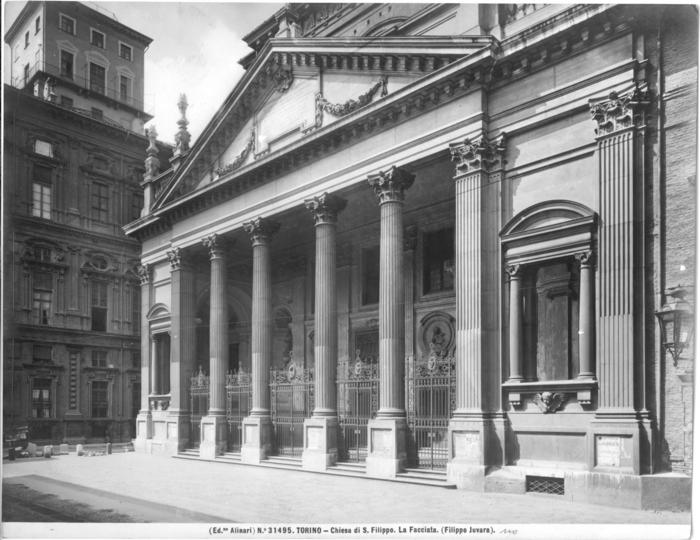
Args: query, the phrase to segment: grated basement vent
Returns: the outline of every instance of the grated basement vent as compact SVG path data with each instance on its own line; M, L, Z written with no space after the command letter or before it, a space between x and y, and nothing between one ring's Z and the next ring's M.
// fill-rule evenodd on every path
M541 477L536 476L526 476L526 492L560 495L565 495L564 478Z

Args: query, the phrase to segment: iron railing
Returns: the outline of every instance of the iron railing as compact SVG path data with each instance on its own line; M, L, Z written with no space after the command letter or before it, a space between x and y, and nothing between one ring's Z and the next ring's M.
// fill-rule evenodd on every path
M205 375L200 365L198 374L190 379L190 443L192 448L198 448L201 442L201 420L208 412L210 404L210 381L209 376Z
M251 374L242 367L236 372L228 372L226 381L227 401L228 439L228 450L232 452L240 452L243 441L242 427L244 418L248 416L252 405L251 382Z
M452 355L437 352L431 343L431 351L427 358L411 356L406 359L406 406L409 431L408 454L408 465L412 468L437 469L446 469L449 458L448 441L448 427L450 418L456 406L456 358Z
M279 370L270 369L270 379L272 414L272 418L274 434L272 453L282 456L300 457L303 450L303 420L310 417L314 409L314 374L313 369L300 367L292 360L287 367Z
M356 360L341 362L338 367L338 377L337 381L338 389L339 441L339 461L365 462L368 452L368 422L375 417L378 409L379 393L379 370L378 357L360 357L360 350L356 350Z

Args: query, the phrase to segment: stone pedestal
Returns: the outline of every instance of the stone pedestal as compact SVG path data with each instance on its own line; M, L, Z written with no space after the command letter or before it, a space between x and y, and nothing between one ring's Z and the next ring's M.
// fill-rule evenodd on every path
M164 449L164 453L168 455L176 455L180 452L184 451L190 438L190 417L188 414L171 411L167 419L167 438Z
M339 426L337 417L317 417L304 420L304 449L302 455L302 465L305 470L325 471L327 467L334 465L337 461L338 457L338 428Z
M242 428L243 432L243 444L241 450L241 461L245 463L259 463L267 458L271 451L272 441L272 422L269 416L261 417L249 417L244 419Z
M407 466L407 450L406 446L408 427L406 419L375 419L368 422L368 456L366 460L366 472L368 476L383 478L393 478Z
M227 443L226 431L227 427L227 420L225 416L207 416L202 418L201 423L201 433L202 437L200 445L200 457L206 459L213 459L226 451Z
M134 448L135 452L144 453L148 453L147 446L147 441L153 437L152 430L152 416L150 412L140 412L137 417L136 422L136 436L134 440Z
M483 421L455 420L450 421L448 432L448 448L450 460L447 465L447 474L448 482L453 483L459 488L471 491L485 492L485 479L488 467L485 462L486 451L487 447L486 440L487 435Z

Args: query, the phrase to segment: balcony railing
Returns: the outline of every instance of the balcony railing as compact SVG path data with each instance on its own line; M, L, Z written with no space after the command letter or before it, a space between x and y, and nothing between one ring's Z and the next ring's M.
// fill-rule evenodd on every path
M154 108L152 105L147 111L147 106L145 102L136 99L131 95L122 93L118 88L110 88L110 83L115 86L118 79L114 79L105 85L93 82L88 78L81 76L76 73L68 73L64 69L45 62L39 61L32 66L26 73L18 77L12 78L12 86L19 89L24 89L33 81L37 74L42 73L46 74L55 79L57 83L61 83L74 86L81 90L86 91L95 96L102 96L108 100L112 100L116 104L120 104L125 106L150 115L154 114ZM87 70L87 66L83 69Z

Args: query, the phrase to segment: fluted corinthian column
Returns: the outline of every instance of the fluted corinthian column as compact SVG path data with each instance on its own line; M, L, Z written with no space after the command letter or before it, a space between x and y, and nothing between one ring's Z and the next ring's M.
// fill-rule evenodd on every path
M152 277L152 269L148 264L137 267L141 285L141 321L139 321L141 332L141 406L136 422L136 437L134 446L135 452L147 453L147 440L152 437L151 415L149 405L149 395L153 381L150 369L151 359L151 342L147 315L150 308L150 293Z
M592 101L590 105L593 119L597 124L600 208L600 227L598 235L598 273L599 289L597 307L597 367L595 373L599 382L598 407L592 429L597 442L599 430L630 438L638 437L640 442L631 448L631 468L635 474L650 473L652 463L653 433L645 395L644 306L644 144L645 125L644 111L650 100L648 92L635 84L629 91L611 93L607 99ZM598 459L596 454L589 457L593 464ZM592 451L598 452L598 442Z
M164 452L173 456L184 449L190 437L189 425L189 391L190 377L194 374L196 350L195 321L195 274L189 255L177 247L167 253L171 268L171 361L170 365L171 399L168 411L168 438Z
M405 312L403 242L403 208L405 193L414 183L415 176L400 168L393 167L386 172L371 175L368 179L380 206L381 226L380 247L379 351L380 376L379 407L376 420L369 423L370 454L367 459L367 472L373 476L392 477L405 467L406 453L406 425L404 368L405 362Z
M208 458L212 458L224 452L227 446L226 425L226 373L228 366L228 309L226 283L227 277L227 267L224 239L218 235L214 234L201 239L209 253L211 262L210 300L210 404L207 417L203 418L201 424L202 434L200 448L200 456Z
M248 462L259 462L269 454L271 443L271 429L269 375L272 351L272 313L271 242L273 237L280 228L280 224L263 218L258 218L244 224L244 230L251 235L253 247L253 283L251 348L252 370L252 406L249 417L244 420L244 444L242 450L242 460Z
M477 138L450 145L453 161L457 161L455 180L456 209L455 242L456 334L456 408L449 426L449 445L450 459L447 470L449 479L461 487L477 490L483 490L486 467L490 465L503 465L503 453L486 449L505 448L505 422L501 410L500 331L501 280L500 245L498 235L501 225L500 189L504 176L505 134L490 140L484 130Z
M339 213L345 208L347 201L335 195L324 193L319 196L305 200L305 206L313 213L316 233L315 304L315 334L314 338L315 378L315 406L312 419L305 421L304 430L306 442L302 456L302 461L305 468L322 470L337 460L337 401L336 374L338 351L338 331L336 273L336 226Z

